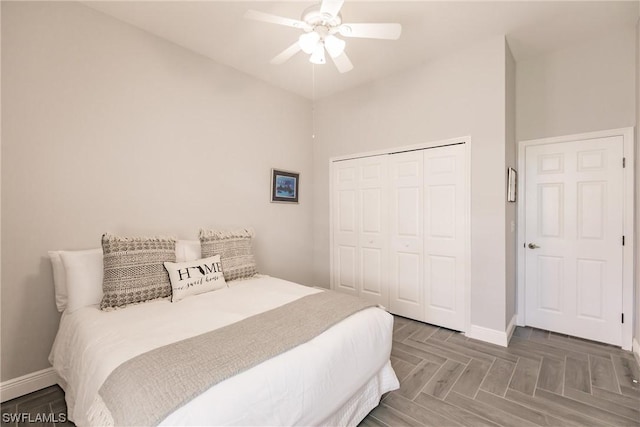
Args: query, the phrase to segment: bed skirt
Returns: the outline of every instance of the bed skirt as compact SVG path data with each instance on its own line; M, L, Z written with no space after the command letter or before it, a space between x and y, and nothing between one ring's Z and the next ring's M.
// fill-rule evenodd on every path
M372 410L378 405L383 394L399 388L399 382L389 360L379 372L375 375L355 394L341 407L324 421L319 425L326 426L357 426L368 414Z

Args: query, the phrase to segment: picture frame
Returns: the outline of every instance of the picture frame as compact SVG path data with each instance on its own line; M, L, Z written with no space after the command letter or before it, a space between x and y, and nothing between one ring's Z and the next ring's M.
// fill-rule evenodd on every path
M299 189L300 173L276 169L271 169L271 203L299 203Z
M509 202L517 202L517 171L510 167L508 170L508 177L507 200Z

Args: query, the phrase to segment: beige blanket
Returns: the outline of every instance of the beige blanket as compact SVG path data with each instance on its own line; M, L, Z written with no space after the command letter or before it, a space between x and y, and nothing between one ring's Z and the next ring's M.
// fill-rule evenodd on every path
M158 424L171 413L214 385L312 339L340 321L361 310L375 305L354 297L330 291L326 291L306 296L279 307L213 331L149 351L125 362L113 371L98 392L108 413L101 414L100 419L109 424L145 426Z

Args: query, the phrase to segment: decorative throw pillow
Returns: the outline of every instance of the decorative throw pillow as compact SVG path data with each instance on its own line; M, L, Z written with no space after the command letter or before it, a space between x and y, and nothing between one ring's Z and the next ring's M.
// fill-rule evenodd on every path
M218 255L212 257L190 261L177 263L171 262L163 262L169 274L172 290L172 302L176 302L187 296L217 290L227 287L224 277L220 260L220 256Z
M168 274L164 267L163 262L175 262L176 258L175 249L176 240L172 238L154 237L147 238L139 237L120 237L107 233L102 236L102 244L104 256L104 267L103 296L101 304L101 309L123 306L169 296L171 292L171 286Z
M255 260L251 250L251 240L254 234L252 230L248 229L240 229L227 231L215 230L207 230L201 229L199 235L201 246L201 251L202 257L208 257L216 255L220 255L225 281L231 281L237 279L251 277L258 273Z

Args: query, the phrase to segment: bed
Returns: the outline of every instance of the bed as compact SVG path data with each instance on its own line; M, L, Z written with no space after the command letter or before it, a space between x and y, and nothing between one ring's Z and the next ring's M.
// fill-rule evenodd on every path
M399 384L390 363L393 317L379 307L369 307L351 315L310 340L212 386L160 420L159 425L357 425L378 403L384 393L398 388ZM65 310L49 359L60 378L60 385L65 390L69 418L79 425L102 425L106 421L99 415L105 410L99 391L112 372L125 362L156 349L232 325L259 314L323 291L272 277L258 276L233 281L223 289L187 297L177 304L164 299L129 306L121 310L103 311L96 305L85 306L70 312Z

